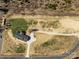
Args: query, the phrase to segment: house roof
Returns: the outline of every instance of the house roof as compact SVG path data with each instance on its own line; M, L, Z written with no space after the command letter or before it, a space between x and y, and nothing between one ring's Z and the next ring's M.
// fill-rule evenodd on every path
M16 38L17 38L23 41L29 41L31 37L28 35L24 35L19 32L16 32Z

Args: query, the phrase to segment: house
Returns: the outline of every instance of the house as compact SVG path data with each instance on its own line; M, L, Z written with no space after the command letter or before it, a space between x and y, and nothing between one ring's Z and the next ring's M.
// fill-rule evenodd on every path
M26 42L30 40L31 37L28 35L26 35L24 31L17 31L16 34L16 38L20 39L21 40Z

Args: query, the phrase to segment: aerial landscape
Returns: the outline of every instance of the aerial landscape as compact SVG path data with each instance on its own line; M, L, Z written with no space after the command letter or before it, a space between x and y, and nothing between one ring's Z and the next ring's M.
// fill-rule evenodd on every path
M73 1L75 0L0 0L0 59L79 59L79 1L77 0Z

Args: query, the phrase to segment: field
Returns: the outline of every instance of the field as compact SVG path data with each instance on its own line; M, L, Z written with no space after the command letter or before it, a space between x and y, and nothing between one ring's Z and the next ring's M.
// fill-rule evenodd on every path
M30 54L36 56L34 55L39 56L48 56L61 55L61 54L66 52L73 47L76 41L76 38L75 38L71 36L72 37L61 36L57 36L49 35L41 33L36 33L36 40L37 38L36 42L33 43L31 47L32 50L31 50Z
M14 37L16 35L14 34L18 31L26 31L28 27L29 26L25 20L26 19L20 18L15 18L13 19L9 19L11 25L11 29L13 33Z

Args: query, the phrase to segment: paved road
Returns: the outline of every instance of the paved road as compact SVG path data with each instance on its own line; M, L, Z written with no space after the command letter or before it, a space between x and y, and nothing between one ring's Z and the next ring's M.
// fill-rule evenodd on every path
M0 59L28 59L30 58L26 58L23 56L15 56L17 57L13 56L1 56Z
M0 57L0 59L62 59L59 57L34 57L26 58L22 56L13 57L15 56L12 57L8 56L6 57Z

